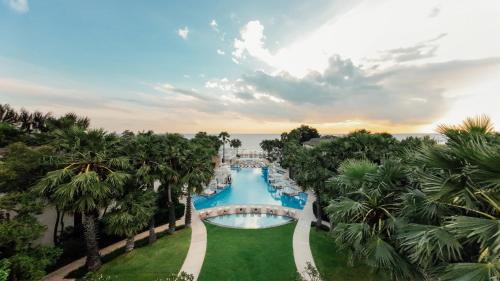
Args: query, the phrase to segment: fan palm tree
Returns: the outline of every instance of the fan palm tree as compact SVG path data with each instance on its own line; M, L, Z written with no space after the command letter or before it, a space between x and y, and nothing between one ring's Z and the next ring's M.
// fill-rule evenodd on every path
M0 104L0 122L5 122L11 124L15 124L17 121L18 115L15 110L10 107L10 105L6 104Z
M62 130L66 130L72 127L77 127L85 129L89 129L88 128L90 124L90 119L87 117L81 117L77 115L74 113L68 113L63 116L58 118L50 117L47 120L47 127L51 130L55 130L57 129Z
M162 147L161 149L164 153L161 167L160 168L160 182L166 197L168 211L169 225L169 232L172 233L176 230L176 219L174 199L174 189L180 190L182 185L180 182L180 174L182 170L182 164L185 159L188 148L188 141L182 136L178 134L167 134L162 136Z
M125 149L124 153L129 153L132 161L133 171L136 181L140 188L150 192L154 191L154 183L160 179L163 157L162 159L161 142L161 138L151 132L141 133L131 137L131 142L126 142L127 138L122 138L125 140L123 149ZM156 240L155 223L154 216L151 215L149 225L149 244L153 244Z
M117 203L110 212L105 215L104 220L106 224L106 231L111 234L122 236L126 236L126 252L131 252L134 248L134 236L150 223L150 219L154 214L156 206L156 195L153 191L135 190L137 191L130 192L121 198L117 199Z
M236 149L236 154L238 157L238 148L241 147L242 144L240 140L238 139L232 139L230 142L230 146L235 149Z
M32 114L27 111L23 108L19 114L18 113L17 122L19 125L20 129L29 134L32 130L32 126L33 118Z
M190 148L183 164L183 169L180 175L181 177L180 181L182 185L186 187L186 206L185 223L186 227L190 227L192 214L192 193L200 193L202 190L202 186L208 183L213 174L214 166L211 159L215 151L210 147L205 147L195 143L191 143Z
M38 132L45 133L48 131L47 122L51 116L50 113L48 113L44 114L38 111L35 111L33 114L33 129L37 130Z
M109 147L110 143L107 134L101 130L90 130L89 132L85 132L77 138L77 144L70 146L76 149L65 155L62 160L63 168L50 172L37 183L37 189L42 193L49 193L56 202L64 202L65 206L76 212L84 213L84 230L87 252L86 267L93 272L101 266L101 262L98 249L96 220L98 219L100 209L106 207L112 199L121 193L123 185L130 176L122 171L129 167L128 159L124 157L115 157L110 154Z
M447 145L425 147L414 155L414 164L421 168L418 171L418 177L423 195L423 203L420 208L433 207L428 213L432 213L436 205L445 210L445 217L437 222L436 225L421 224L414 226L414 230L404 236L403 243L416 261L434 271L437 278L441 280L473 280L482 281L495 280L500 274L500 139L498 134L493 131L493 126L489 118L482 116L465 120L463 124L458 126L440 126L438 131L447 137ZM457 243L453 255L443 256L440 249L434 246L433 251L423 251L416 246L425 239L429 239L429 229L438 229L442 233L446 233L446 241Z
M332 188L336 189L340 196L332 201L328 207L327 211L334 226L332 232L339 247L345 250L350 254L351 260L361 261L378 270L383 270L394 280L419 280L425 277L418 267L414 266L408 258L399 251L397 236L397 227L401 222L398 214L401 207L400 195L408 190L407 186L409 181L403 167L399 162L387 160L380 167L366 160L347 160L339 166L339 175L331 181Z
M223 151L222 149L223 154L222 159L222 163L226 162L225 161L225 144L229 141L230 135L226 132L224 131L219 134L219 139L221 140L223 147Z
M322 209L321 204L322 194L325 190L327 180L332 177L333 173L326 168L325 161L328 161L324 157L321 146L317 146L312 149L305 149L301 147L297 150L295 157L298 161L290 168L297 172L294 176L298 184L305 188L313 191L316 198L316 228L319 230L322 224Z

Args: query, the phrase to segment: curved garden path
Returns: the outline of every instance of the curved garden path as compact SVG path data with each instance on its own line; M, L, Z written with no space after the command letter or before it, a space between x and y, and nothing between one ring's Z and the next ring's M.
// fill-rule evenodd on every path
M312 204L315 199L314 194L308 192L308 197L307 202L303 210L300 214L293 236L293 251L295 263L298 271L306 280L309 280L309 276L307 274L303 274L304 270L307 266L307 263L311 263L316 268L310 247L309 239L309 235L311 226L311 222L315 220Z
M200 273L203 264L207 246L207 231L205 226L198 213L193 206L192 211L192 220L191 225L192 233L190 245L188 252L180 271L183 271L194 276L194 281L196 281Z

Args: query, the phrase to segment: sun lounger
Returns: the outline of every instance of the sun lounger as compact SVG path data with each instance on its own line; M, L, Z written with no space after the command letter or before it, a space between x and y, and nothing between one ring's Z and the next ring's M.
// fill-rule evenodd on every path
M241 214L245 213L246 212L246 208L241 206L238 206L236 209L236 213Z

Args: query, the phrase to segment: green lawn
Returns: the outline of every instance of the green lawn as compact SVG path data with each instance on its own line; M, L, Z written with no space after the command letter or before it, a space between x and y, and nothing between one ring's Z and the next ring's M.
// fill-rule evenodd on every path
M199 281L254 281L258 280L269 281L289 281L294 280L296 273L296 269L293 256L292 242L293 234L296 223L292 223L282 226L264 229L233 229L220 227L206 223L208 234L207 251L199 279Z
M383 281L388 279L372 273L368 267L364 265L355 265L352 267L347 264L347 259L346 255L338 250L333 240L326 231L318 231L314 228L311 228L310 235L310 245L316 266L321 275L325 281Z
M112 277L112 280L135 281L153 281L159 278L164 278L173 273L177 274L180 270L189 249L191 234L191 228L186 228L177 231L171 235L165 235L157 240L153 245L140 247L127 254L121 255L104 264L100 272L105 275Z

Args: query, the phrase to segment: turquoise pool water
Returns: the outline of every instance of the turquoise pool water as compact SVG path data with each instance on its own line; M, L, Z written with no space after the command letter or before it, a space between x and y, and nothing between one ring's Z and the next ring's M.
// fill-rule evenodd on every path
M228 215L224 215L208 218L206 220L211 223L218 225L238 228L255 229L261 228L272 227L285 224L291 222L293 219L289 217L263 214L230 214Z
M275 205L299 209L303 209L307 199L307 193L301 193L296 196L283 195L280 190L277 190L267 183L267 168L243 168L232 170L232 182L231 186L213 195L207 197L203 196L196 196L192 199L197 210L219 206L246 204L260 204Z

